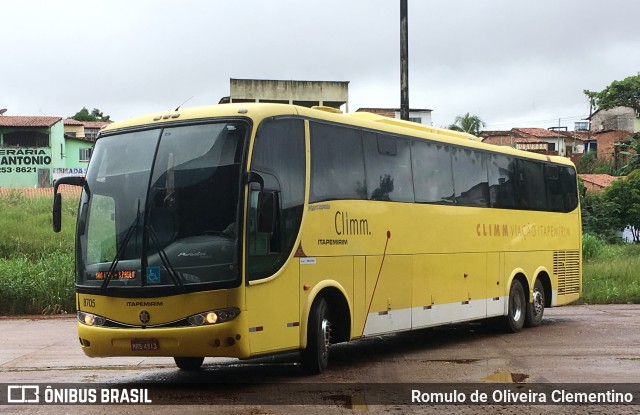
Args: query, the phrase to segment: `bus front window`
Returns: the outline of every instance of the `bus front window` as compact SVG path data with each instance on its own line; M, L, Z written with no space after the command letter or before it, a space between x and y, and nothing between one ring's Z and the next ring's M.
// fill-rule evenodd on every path
M108 136L98 140L87 176L88 191L83 195L83 219L80 223L78 244L80 251L78 285L98 288L159 287L222 283L231 284L239 278L237 230L242 150L249 126L241 122L181 126Z

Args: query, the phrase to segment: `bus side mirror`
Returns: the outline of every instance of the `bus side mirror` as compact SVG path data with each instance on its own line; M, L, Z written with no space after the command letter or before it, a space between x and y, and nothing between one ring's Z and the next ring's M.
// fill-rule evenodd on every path
M61 223L62 219L61 217L62 195L58 191L59 186L63 184L67 185L80 186L85 186L86 182L84 177L71 176L67 176L59 179L54 182L54 198L52 211L53 231L57 233L61 231Z
M274 233L276 229L276 222L278 206L277 196L275 192L266 192L262 191L258 193L258 202L257 209L258 217L257 224L258 232L270 234Z
M53 221L53 231L57 233L61 231L61 212L62 196L59 192L54 195L53 207L52 211Z
M256 183L260 186L260 190L261 192L264 188L264 179L260 174L256 172L251 171L246 174L246 180L247 184Z

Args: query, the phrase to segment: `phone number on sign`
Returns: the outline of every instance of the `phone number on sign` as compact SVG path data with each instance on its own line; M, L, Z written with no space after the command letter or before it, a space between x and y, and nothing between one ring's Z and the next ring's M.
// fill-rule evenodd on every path
M0 173L14 173L12 172L19 173L33 173L37 171L37 167L19 167L15 168L9 167L1 167L0 169Z

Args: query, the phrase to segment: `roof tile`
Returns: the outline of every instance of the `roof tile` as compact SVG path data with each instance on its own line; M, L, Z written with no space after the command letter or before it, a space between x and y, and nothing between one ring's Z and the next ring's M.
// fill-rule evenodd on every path
M31 116L0 116L0 127L50 127L62 120L62 117Z
M542 128L514 128L513 131L518 135L526 137L527 136L539 138L556 138L562 135L555 131L549 130Z
M621 177L613 176L606 174L579 174L579 177L585 182L592 183L601 187L605 187L609 186L612 182L616 180L621 179Z

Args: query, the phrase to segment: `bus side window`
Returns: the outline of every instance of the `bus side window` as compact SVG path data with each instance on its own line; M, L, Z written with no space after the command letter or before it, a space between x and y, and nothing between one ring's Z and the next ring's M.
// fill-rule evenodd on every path
M538 162L528 160L518 159L517 162L519 182L518 180L519 202L519 208L523 209L543 211L547 210L547 198L544 174L544 165Z
M570 212L577 208L578 204L577 181L575 168L570 167L562 167L560 170L560 182L561 192L563 196L563 212Z
M544 166L545 172L545 177L548 205L548 210L556 212L562 212L564 209L563 196L560 175L560 170L559 166L547 165Z
M355 129L315 122L311 122L310 126L311 140L311 174L310 203L331 200L350 200L367 199L367 191L365 175L364 159L361 135L359 131Z
M411 146L411 153L415 194L415 200L419 203L428 203L453 204L454 200L453 180L451 160L451 148L442 144L423 141L413 140Z
M414 202L409 142L405 139L386 135L364 132L363 137L363 142L365 158L366 184L368 199L375 200L409 202Z
M482 207L488 206L489 198L487 163L488 156L480 152L468 149L454 147L452 153L452 160L456 203L463 206Z
M273 254L278 254L281 252L280 245L281 234L279 226L279 221L280 213L279 208L274 212L266 212L264 208L259 206L260 198L260 193L278 193L273 191L263 192L252 188L250 192L250 196L248 218L248 254L254 256L263 256ZM261 227L261 222L264 223L264 214L270 214L274 216L273 221L274 228L269 232L265 232ZM265 187L273 189L278 186L274 176L263 173L261 175L265 180Z
M516 159L507 156L494 154L491 157L488 168L489 184L490 206L494 208L502 208L513 209L517 208L517 197L515 184L517 180L516 173Z

